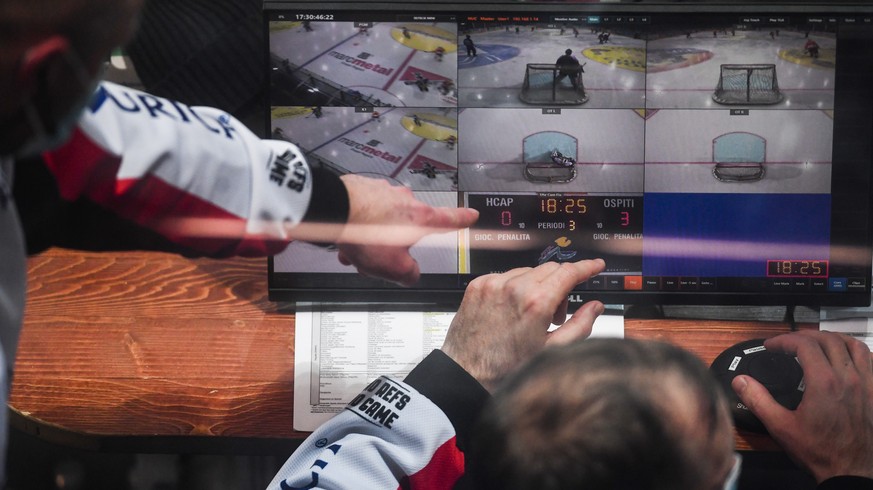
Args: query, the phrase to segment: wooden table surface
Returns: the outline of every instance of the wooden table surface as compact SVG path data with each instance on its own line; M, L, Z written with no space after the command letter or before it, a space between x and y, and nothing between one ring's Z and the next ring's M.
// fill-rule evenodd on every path
M254 452L292 449L307 433L293 431L294 315L288 308L267 300L265 259L188 259L162 253L84 253L53 249L30 259L27 307L9 405L14 426L50 441L87 448L146 452L217 451ZM625 319L625 336L666 340L684 346L709 363L725 348L744 339L774 336L790 329L785 323L769 322L706 320ZM776 445L765 436L737 433L739 449L772 450Z

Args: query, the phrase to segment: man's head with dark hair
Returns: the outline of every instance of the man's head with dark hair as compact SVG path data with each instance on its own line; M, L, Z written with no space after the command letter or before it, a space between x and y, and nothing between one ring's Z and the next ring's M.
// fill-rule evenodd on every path
M626 339L593 339L545 350L501 386L484 412L472 442L466 472L478 489L564 489L720 489L733 464L733 440L730 420L724 396L701 361L692 354L669 344Z
M571 55L572 51L572 50L568 48L568 49L565 50L565 54L567 55Z

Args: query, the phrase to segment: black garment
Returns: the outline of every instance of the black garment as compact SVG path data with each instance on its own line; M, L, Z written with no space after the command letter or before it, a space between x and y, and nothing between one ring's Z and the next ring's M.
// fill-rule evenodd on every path
M824 481L817 488L817 490L873 490L873 479L854 476L837 476Z
M490 394L481 384L441 350L434 350L408 374L404 381L415 388L432 401L446 414L456 431L456 440L458 448L464 451L468 448L474 424L484 406L490 398Z
M563 67L567 67L571 69L560 69L558 76L556 78L556 83L564 79L569 77L571 83L574 89L578 89L578 81L581 70L579 61L576 58L569 54L564 54L558 58L555 64L560 68Z
M467 56L475 56L477 55L477 51L475 46L474 43L471 38L468 37L464 39L463 43L467 50Z
M571 55L566 54L559 57L556 62L557 65L568 66L579 66L579 63L577 59Z

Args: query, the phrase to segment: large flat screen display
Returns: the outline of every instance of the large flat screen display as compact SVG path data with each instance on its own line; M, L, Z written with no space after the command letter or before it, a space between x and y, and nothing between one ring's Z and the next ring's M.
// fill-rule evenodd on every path
M268 124L273 138L287 139L302 148L307 157L341 173L364 174L410 188L418 198L433 205L476 208L482 216L472 229L425 238L411 250L423 273L420 283L408 289L360 276L337 260L336 250L297 241L270 260L270 297L277 300L439 302L456 303L473 277L518 267L599 257L606 260L607 271L573 291L572 301L594 298L619 303L861 305L870 302L871 262L871 140L873 136L873 7L830 4L793 6L759 3L721 5L484 3L303 3L265 2L269 91Z

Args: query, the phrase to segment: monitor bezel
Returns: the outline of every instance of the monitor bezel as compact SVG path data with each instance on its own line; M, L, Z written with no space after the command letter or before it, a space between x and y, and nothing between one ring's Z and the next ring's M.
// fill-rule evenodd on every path
M837 4L784 2L692 3L643 2L627 3L562 3L545 2L523 3L490 1L471 3L439 3L421 0L398 2L296 2L265 0L264 5L265 15L264 28L267 29L270 14L277 11L346 12L352 13L393 11L397 12L472 13L514 12L565 13L688 14L715 15L747 14L846 15L873 15L873 6L861 3L841 2ZM415 287L405 288L387 282L345 273L312 273L276 272L272 256L268 262L268 293L271 301L370 302L416 305L422 304L456 306L463 296L464 288L473 276L447 274L458 278L454 286ZM861 267L867 269L867 283L863 290L835 293L784 291L741 292L586 290L584 285L570 295L571 306L592 299L618 304L756 305L821 306L862 306L870 304L873 235L869 209L873 209L873 172L868 172L865 251L867 258L861 258ZM867 161L873 166L873 154L868 145ZM873 121L868 135L873 139ZM873 98L873 88L866 94ZM873 109L867 109L872 120ZM445 284L446 277L439 280Z

